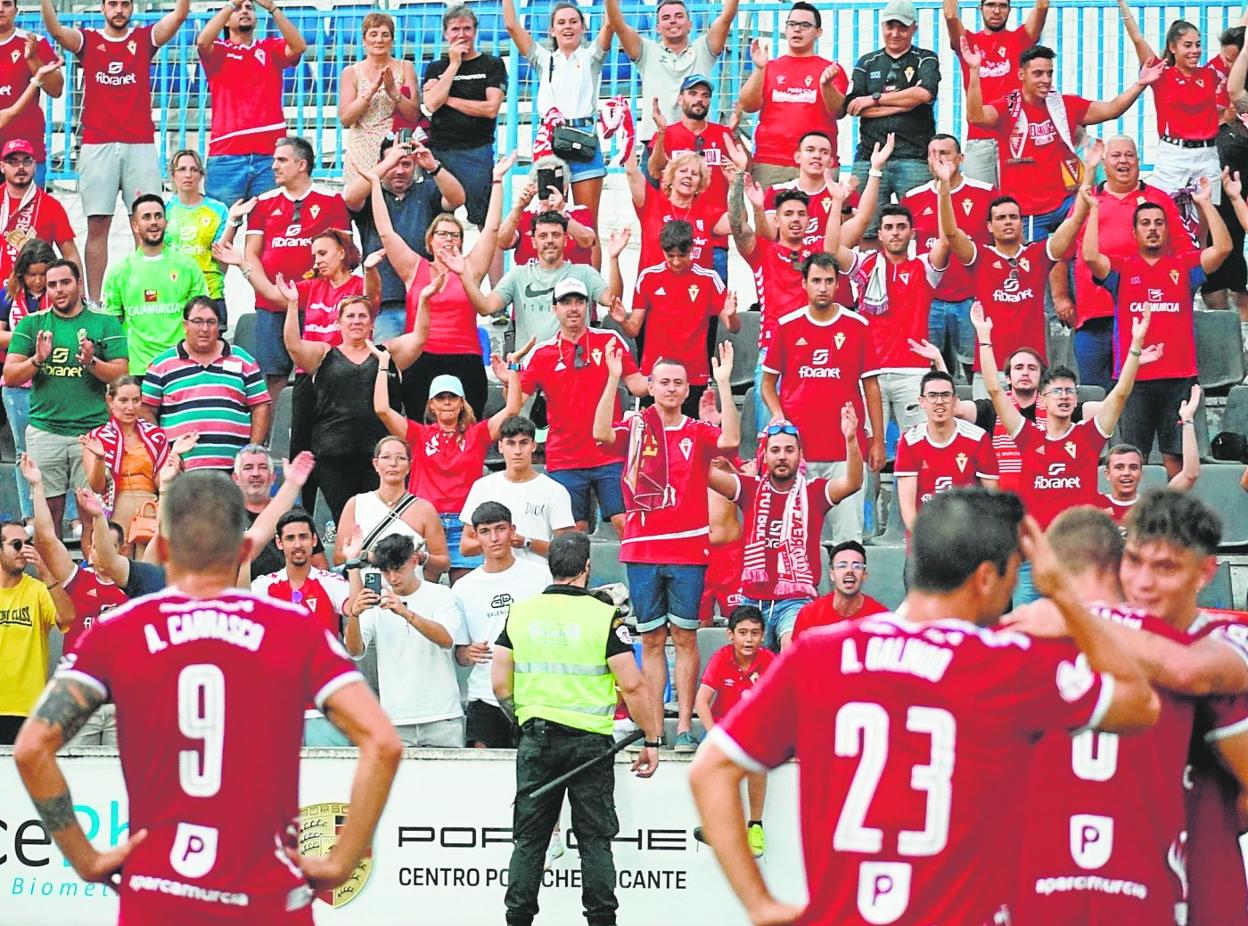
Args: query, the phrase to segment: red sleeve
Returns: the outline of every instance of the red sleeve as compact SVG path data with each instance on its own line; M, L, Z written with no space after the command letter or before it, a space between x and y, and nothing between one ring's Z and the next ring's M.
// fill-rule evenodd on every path
M1092 102L1076 95L1063 95L1063 100L1065 104L1071 127L1084 124Z
M413 455L414 459L415 448L423 443L425 430L427 426L411 419L407 419L406 440L409 446L409 450Z
M881 361L874 341L864 329L860 340L862 344L861 355L861 369L860 378L869 375L877 375L881 368ZM866 422L860 424L865 427ZM865 396L864 398L864 409L865 407Z
M991 101L985 101L985 105L993 107L996 111L998 115L997 125L991 130L1000 138L1008 138L1011 132L1012 127L1006 99L1005 96Z
M802 701L801 693L812 672L826 673L826 666L812 666L806 656L809 649L799 641L784 652L773 666L751 690L751 696L738 702L708 736L738 765L753 771L776 767L793 755L796 743L797 720Z
M723 668L724 656L726 652L731 652L731 646L726 646L714 652L707 663L700 680L700 684L718 691L723 675Z
M738 474L739 492L735 502L742 511L747 511L752 502L757 489L758 477ZM748 535L749 528L748 522L743 528Z
M297 280L295 285L298 295L297 300L299 311L306 311L310 302L310 292L312 287L317 283L319 278Z
M613 423L614 441L609 444L599 444L599 448L605 453L616 455L622 459L626 458L630 431L628 424L623 421Z
M894 476L915 476L918 472L918 462L915 458L915 453L910 442L904 433L897 444L894 472Z
M135 39L149 61L154 58L158 50L158 46L154 43L153 34L154 26L150 25L138 28L135 33Z
M287 55L286 50L288 45L285 39L278 36L264 40L264 47L269 50L270 60L275 70L279 71L298 62L300 55Z
M1020 728L1027 731L1072 730L1095 726L1101 722L1112 699L1113 682L1111 677L1095 672L1089 665L1086 657L1069 644L1032 640L1026 651L1011 647L1008 651L1018 664L1012 675L1016 682L1006 696L1013 699Z
M49 208L51 223L51 235L53 242L58 244L74 241L75 233L69 218L62 204L50 195L44 204L45 208Z
M54 60L56 56L48 40L41 36L36 40L36 51L38 59L45 63L49 63Z
M309 635L310 658L307 663L308 667L306 698L324 711L325 701L344 686L356 681L364 681L362 676L339 641L317 622L309 621L299 626Z
M470 431L468 435L469 439L466 443L471 445L477 449L487 448L494 442L490 435L488 419L476 423Z
M785 369L787 341L785 326L778 325L769 344L766 349L766 356L761 368L765 371L778 375ZM762 403L762 397L760 393L756 397L756 402Z
M650 307L650 286L649 282L650 274L644 277L639 274L634 289L633 310L648 310Z
M725 305L727 292L725 282L721 278L719 286L709 287L707 297L709 303L707 315L717 315L723 311Z
M544 358L545 351L540 349L529 355L528 361L521 372L521 379L522 391L526 394L533 394L542 384L542 375L545 368Z
M199 58L204 72L210 76L218 72L220 68L221 57L218 53L217 45L220 40L215 40L206 51L199 54Z
M640 372L636 361L627 345L620 336L612 333L612 337L616 338L620 344L622 364L621 379L625 378Z
M88 685L105 697L111 700L111 683L114 676L113 656L119 649L115 640L117 624L112 621L98 620L81 636L73 652L65 654L56 673L57 677L70 678Z
M349 217L344 201L340 195L333 195L329 200L327 210L329 214L327 221L332 228L351 230L351 226Z
M758 270L762 263L763 259L764 249L771 244L768 240L756 235L754 241L754 248L747 254L742 255L747 264L751 269Z
M816 603L819 599L815 599L810 601L801 608L796 618L792 634L792 639L795 640L815 622L817 614L817 610Z
M986 433L980 439L977 449L975 462L977 474L981 477L988 478L999 478L999 467L997 458L990 434Z

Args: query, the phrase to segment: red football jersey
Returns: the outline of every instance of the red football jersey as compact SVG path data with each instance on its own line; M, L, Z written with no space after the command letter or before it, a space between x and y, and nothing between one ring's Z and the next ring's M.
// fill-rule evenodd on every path
M1045 104L1035 105L1020 100L1018 115L1011 117L1008 98L999 98L989 102L1000 116L994 132L999 144L999 182L1002 190L1006 190L1018 200L1023 216L1038 215L1054 210L1073 192L1079 183L1082 166L1077 156L1061 137ZM1070 134L1076 133L1083 124L1091 102L1078 96L1062 95Z
M212 117L209 156L232 155L269 155L287 130L282 104L283 70L297 63L299 56L288 56L286 39L275 35L245 46L219 37L199 60L209 80Z
M20 97L33 77L25 56L25 43L28 32L17 28L9 38L0 45L0 97L10 105ZM45 115L41 100L41 91L35 99L14 116L0 131L0 148L11 139L25 139L34 147L36 162L46 161L45 124ZM56 55L47 39L41 36L36 37L36 53L41 62L48 63L54 60Z
M194 599L174 588L126 604L101 618L57 673L92 687L117 705L119 748L128 793L130 831L147 830L148 836L127 859L120 889L121 921L142 924L172 923L191 913L199 920L226 916L245 903L254 922L288 922L282 914L299 910L310 924L311 888L283 852L297 830L299 758L305 704L312 702L322 709L326 699L346 685L363 680L338 642L299 608L231 589L215 599Z
M1119 375L1131 343L1132 318L1143 313L1145 306L1151 307L1151 318L1144 346L1164 344L1163 357L1138 368L1137 381L1191 377L1197 374L1193 296L1205 279L1200 252L1192 251L1181 255L1166 255L1152 264L1139 255L1110 258L1111 272L1102 285L1109 291L1115 302L1114 376Z
M984 30L977 32L965 31L965 36L972 49L978 50L982 58L980 69L982 99L986 101L1002 97L1019 87L1018 69L1021 53L1036 43L1023 27L1011 30L1003 29L996 31ZM968 123L966 139L994 138L994 132ZM969 74L963 65L961 69L964 95L969 86Z
M943 277L944 271L933 268L927 255L895 261L888 260L883 251L876 250L867 252L854 251L854 265L847 273L859 294L867 292L870 280L883 268L886 297L880 306L880 312L869 309L865 299L860 302L860 312L866 317L881 369L885 372L909 372L929 369L931 364L910 349L909 340L925 340L929 332L929 317L935 288Z
M711 704L711 713L714 720L719 721L740 701L748 699L754 686L778 657L772 651L760 646L748 666L741 667L736 657L733 646L729 644L716 651L708 661L699 684L714 689L715 695Z
M298 590L293 589L285 568L273 573L265 574L252 581L251 589L254 593L300 606L323 627L337 638L341 636L343 607L350 593L348 582L339 575L312 566L308 577Z
M103 614L129 601L128 597L115 582L106 580L89 566L79 565L63 584L63 589L74 605L77 615L72 626L64 635L63 652L73 652L81 638Z
M645 336L640 370L648 376L656 359L665 358L679 361L684 364L690 385L706 385L710 376L706 347L707 327L724 307L726 292L723 282L715 271L693 264L684 273L676 274L665 262L640 270L635 285L633 309L647 311L644 323Z
M767 64L763 76L762 103L755 134L755 159L758 163L791 167L801 136L811 131L823 131L832 142L833 166L840 165L836 158L838 129L836 117L830 113L824 103L820 79L825 69L834 62L816 55L797 57L786 54L771 59ZM831 84L843 95L848 89L848 74L839 66Z
M537 210L531 207L524 214L519 224L519 236L513 255L515 265L519 266L537 261L537 256L532 237L531 219L537 214ZM565 258L575 264L591 264L593 260L592 248L581 248L569 234L565 242ZM591 229L595 227L593 215L587 207L573 206L563 210L566 216Z
M1119 525L1123 525L1128 515L1138 500L1138 496L1126 502L1121 502L1108 493L1102 493L1102 500L1101 509L1106 513Z
M593 438L593 421L597 406L608 378L605 356L606 346L614 340L622 354L622 379L639 371L625 341L615 331L588 329L577 342L571 342L560 334L540 344L528 355L522 375L522 387L525 394L531 394L540 387L546 397L549 425L546 446L546 468L551 471L587 468L618 462L618 456L597 444ZM613 420L623 417L618 398L613 409Z
M1227 85L1231 65L1219 53L1213 55L1206 63L1206 67L1212 70L1217 75L1218 83L1215 100L1219 109L1225 109L1231 105Z
M692 225L694 241L689 257L692 261L708 269L713 269L713 253L712 230L727 211L725 206L717 203L703 193L698 195L687 208L676 208L660 190L646 183L643 205L635 210L639 218L641 230L639 267L646 267L663 262L664 256L658 242L664 225L676 220L684 221Z
M706 190L699 198L705 198L720 209L726 211L729 187L723 169L731 163L726 153L725 139L731 136L728 126L708 121L702 133L696 135L678 120L668 125L664 138L664 148L669 160L686 153L697 153L702 157L709 171L710 181ZM712 235L712 247L727 247L727 236Z
M80 115L83 144L126 143L152 144L154 140L150 78L151 64L157 50L152 40L152 25L133 28L120 38L112 38L97 29L82 29L83 44L77 52L83 74L83 93ZM158 189L143 192L161 193Z
M346 207L341 196L311 189L301 200L295 200L282 188L261 195L249 217L247 235L262 235L261 263L269 280L275 282L279 272L290 282L301 280L312 268L311 243L315 236L331 228L350 229ZM285 305L268 301L257 294L255 304L257 310L285 312Z
M988 206L999 194L994 188L969 178L963 178L959 186L951 191L951 197L958 226L980 245L985 246L992 243L987 231ZM918 255L929 254L938 237L938 199L935 181L913 189L902 198L901 204L910 210L914 218L914 239ZM934 298L952 302L962 301L974 296L975 288L969 269L950 254L948 266L942 278L935 287Z
M423 424L408 419L406 437L412 452L412 467L409 479L409 491L421 498L428 499L438 513L459 513L474 482L481 477L488 452L493 443L488 420L474 423L465 433L447 432L438 424Z
M305 340L337 346L342 343L342 336L338 321L338 306L345 298L364 295L364 282L361 276L351 275L342 286L334 287L329 279L320 277L298 281L295 285L299 296L299 308L304 314L302 335Z
M857 612L849 617L843 617L834 608L834 593L818 597L802 607L797 616L793 631L793 639L805 631L824 626L829 626L848 620L866 618L876 614L888 612L890 608L868 595L862 594L862 601Z
M717 606L721 615L726 617L738 606L744 603L741 588L744 538L740 537L727 543L712 545L708 566L704 577L703 590L699 606L699 619L703 626L710 626Z
M6 280L10 277L21 247L33 237L60 246L74 242L74 229L62 204L54 197L32 183L26 196L21 199L11 198L0 188L0 280Z
M933 442L926 424L914 426L903 433L897 447L894 476L916 476L916 512L937 493L957 487L980 485L979 479L999 479L996 455L990 435L983 429L962 419L955 419L955 429L951 437L942 445Z
M1152 85L1159 135L1186 140L1209 140L1216 137L1219 126L1218 91L1224 79L1215 67L1207 64L1185 77L1175 65L1167 66L1158 81Z
M818 478L805 482L805 517L796 514L789 520L789 506L797 507L786 498L794 489L777 496L781 501L770 511L761 510L758 502L761 479L755 476L737 475L738 487L733 500L744 513L744 530L745 542L743 564L746 571L743 576L742 591L749 598L766 601L797 597L779 593L777 586L782 577L804 569L811 575L813 585L818 583L822 564L820 542L824 520L834 504L827 499L827 479ZM782 550L786 542L793 544L792 562L786 564L788 568L781 569ZM765 539L756 562L752 561L751 541L756 537ZM755 566L764 568L765 579L751 582L748 571ZM804 531L804 544L784 535L789 531ZM807 560L804 564L798 562L799 558Z
M1194 701L1158 688L1162 712L1156 725L1140 734L1123 738L1113 733L1086 731L1073 738L1056 732L1044 735L1033 752L1025 792L1021 865L1017 899L1011 910L1019 924L1083 924L1087 926L1172 926L1176 921L1176 907L1183 902L1181 838L1185 826L1183 785L1188 745L1192 733ZM1094 613L1130 628L1181 642L1191 639L1160 619L1131 608L1101 606L1093 607ZM1068 644L1071 659L1077 648Z
M805 261L813 254L822 251L822 244L803 245L798 250L791 249L771 240L756 236L754 249L744 256L747 264L753 271L756 291L761 315L760 330L760 347L767 348L773 339L780 320L792 312L804 308L809 302L802 273Z
M710 553L709 545L708 476L711 462L723 453L718 447L721 429L698 420L682 417L681 424L664 430L670 505L656 510L627 512L619 558L621 562L662 564L707 565ZM616 440L611 449L618 457L626 458L629 451L629 422L618 422L613 426ZM659 454L657 441L648 432L641 438L640 463ZM624 478L628 478L632 461L626 461Z
M1018 491L1027 510L1044 529L1063 511L1079 505L1099 506L1101 498L1098 492L1098 461L1108 439L1093 418L1074 423L1063 435L1053 438L1043 428L1025 420L1012 437L1021 455L1021 473Z
M847 401L854 406L860 423L859 444L865 454L865 402L861 379L879 375L880 366L865 317L842 307L833 320L825 323L815 321L806 308L780 319L776 336L768 350L763 369L781 377L780 398L785 417L800 428L804 458L809 461L841 461L845 459L845 441L834 421L839 421L839 410Z
M1002 877L1001 864L1017 857L1019 833L1013 816L984 807L985 796L1000 793L1003 782L1021 781L1037 733L1096 726L1107 710L1112 688L1080 658L1071 660L1069 650L1007 631L993 631L956 619L916 625L894 615L878 615L805 634L783 653L746 701L738 705L709 736L731 758L750 772L773 768L796 754L801 767L801 833L810 904L797 924L929 926L933 924L968 926L990 923L1010 897L1009 877Z
M1007 256L992 246L976 247L976 253L968 269L975 282L975 298L982 303L986 317L993 322L992 339L995 360L999 370L1004 369L1007 357L1020 347L1029 347L1038 351L1047 363L1047 347L1044 308L1044 296L1049 272L1055 260L1049 249L1048 240L1026 244L1014 257ZM980 370L978 350L973 364L976 372Z
M802 243L816 251L822 250L825 242L827 222L834 202L825 185L815 194L806 193L809 198L807 230ZM775 200L779 193L789 190L798 190L805 193L798 185L798 179L770 186L765 190L764 209L774 222L776 210ZM843 299L838 291L837 300L839 304L849 304L852 300L852 294Z

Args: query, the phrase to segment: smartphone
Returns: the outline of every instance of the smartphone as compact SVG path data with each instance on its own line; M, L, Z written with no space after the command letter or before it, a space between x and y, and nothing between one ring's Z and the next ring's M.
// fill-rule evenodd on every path
M412 144L413 132L412 128L402 128L398 130L397 137L397 142L401 145L409 146Z
M363 576L364 588L370 590L379 595L382 590L382 578L379 572L368 572Z
M562 193L565 185L563 171L557 168L539 168L537 173L538 199L545 200L550 196L550 187Z

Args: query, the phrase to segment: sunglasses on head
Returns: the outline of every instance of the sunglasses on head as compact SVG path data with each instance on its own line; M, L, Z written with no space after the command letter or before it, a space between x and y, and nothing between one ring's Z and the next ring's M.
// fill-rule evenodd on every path
M765 435L768 437L783 434L794 436L798 436L798 430L795 425L787 423L777 423L766 426Z

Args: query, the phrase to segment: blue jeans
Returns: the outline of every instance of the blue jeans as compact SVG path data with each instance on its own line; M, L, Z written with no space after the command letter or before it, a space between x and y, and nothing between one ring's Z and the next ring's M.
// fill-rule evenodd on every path
M429 148L439 163L443 163L460 182L465 191L467 216L470 223L481 229L485 224L491 193L495 155L493 143L474 148L459 148L449 149L439 147L431 141Z
M728 277L728 266L729 262L728 249L725 247L713 247L713 268L720 278L721 282L727 285ZM716 324L713 320L711 324Z
M609 463L602 466L548 471L547 475L566 489L571 497L572 514L575 521L588 523L591 507L591 490L597 498L601 515L605 519L624 513L625 508L621 484L623 463Z
M781 638L786 635L792 635L799 611L813 599L806 597L776 600L759 600L746 597L741 604L758 607L764 615L764 646L776 652L780 652Z
M1023 216L1023 240L1028 243L1047 239L1065 219L1069 213L1074 201L1074 193L1061 202L1054 210L1044 213Z
M864 238L874 238L878 236L879 220L879 209L883 204L891 202L891 197L894 192L899 200L911 190L930 181L932 177L926 160L892 159L886 163L880 183L879 196L875 213L872 217L870 225L864 234ZM870 165L869 160L855 160L852 167L852 173L858 180L860 190L864 189L867 182Z
M575 183L587 180L605 177L607 172L605 161L600 143L594 157L587 161L567 160L570 173L569 182ZM573 128L590 132L596 132L597 118L593 117L566 120L566 124Z
M771 411L762 399L761 392L761 387L763 372L763 366L767 348L760 348L754 374L754 383L755 395L754 404L756 431L761 439L764 430L771 419Z
M625 563L629 589L639 634L662 629L669 622L682 629L696 631L699 625L699 609L707 566L699 565Z
M464 526L457 513L440 513L439 518L444 529L450 560L450 568L474 569L484 563L483 555L467 556L461 552L460 545Z
M383 303L374 319L373 338L374 343L383 343L404 333L406 318L406 305L402 303L396 303L387 304Z
M255 313L254 357L264 377L289 376L294 366L283 340L284 312L274 312L257 309ZM302 311L299 320L301 330L304 321Z
M205 195L229 206L241 199L248 199L277 187L272 172L273 158L271 154L227 155L209 157L206 164Z
M25 431L29 421L30 388L4 387L2 391L4 405L9 427L12 433L18 458L26 451ZM19 466L14 468L21 517L24 519L33 517L33 510L29 485L22 476Z
M975 354L975 335L970 319L970 309L973 299L952 302L937 299L932 300L929 316L929 340L941 351L951 374L957 375L959 364L972 364Z
M1113 378L1113 350L1114 344L1113 329L1114 323L1112 318L1091 319L1073 333L1073 346L1081 384L1102 386L1107 392L1112 388Z

